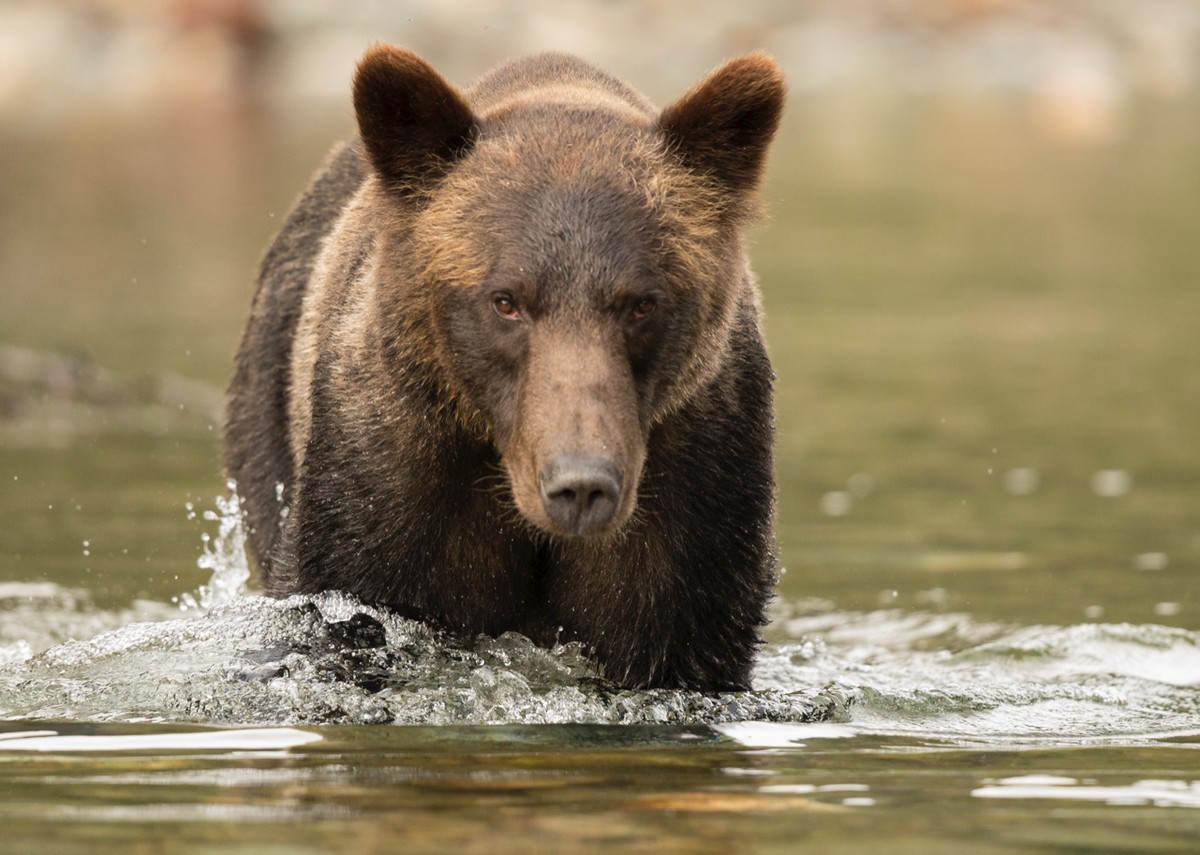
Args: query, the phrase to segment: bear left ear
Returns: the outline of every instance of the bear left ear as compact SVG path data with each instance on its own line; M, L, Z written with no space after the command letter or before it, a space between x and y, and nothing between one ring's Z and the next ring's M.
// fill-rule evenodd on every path
M733 60L720 67L661 114L658 125L670 145L690 168L712 176L738 193L755 190L761 178L767 148L779 124L785 96L784 76L775 61L764 54L754 53Z
M374 168L388 184L402 192L410 191L424 180L438 175L471 147L477 132L476 119L459 92L442 78L429 64L411 52L386 45L376 45L367 51L356 70L353 86L353 99L360 135Z

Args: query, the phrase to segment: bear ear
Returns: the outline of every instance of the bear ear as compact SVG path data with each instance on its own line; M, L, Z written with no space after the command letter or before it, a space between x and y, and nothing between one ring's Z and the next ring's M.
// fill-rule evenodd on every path
M444 172L450 163L465 153L474 141L477 129L476 119L460 93L443 79L429 64L411 52L386 45L376 45L367 51L357 68L353 84L353 101L361 138L374 169L393 188L405 192Z
M779 124L785 95L784 76L775 61L764 54L754 53L732 60L716 70L661 114L658 126L671 147L690 168L711 176L737 192L754 191L760 180L768 146Z

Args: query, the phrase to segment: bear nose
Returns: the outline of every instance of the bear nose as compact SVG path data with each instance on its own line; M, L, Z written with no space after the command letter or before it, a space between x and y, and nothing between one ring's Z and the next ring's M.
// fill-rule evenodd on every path
M539 478L543 507L553 523L562 530L578 535L589 534L601 528L613 518L619 502L621 491L621 474L612 461L602 457L578 454L564 454L553 459L541 472Z

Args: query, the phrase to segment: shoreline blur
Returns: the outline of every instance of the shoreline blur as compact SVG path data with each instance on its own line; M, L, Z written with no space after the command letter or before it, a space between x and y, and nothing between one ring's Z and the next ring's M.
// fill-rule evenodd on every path
M507 58L548 49L577 53L633 81L659 103L681 91L716 63L738 53L761 48L778 57L788 75L793 99L832 96L865 104L898 97L1017 100L1024 104L1042 134L1067 141L1103 141L1119 137L1138 99L1193 100L1200 98L1200 5L1186 0L1123 3L1077 0L879 0L790 2L760 0L731 4L712 0L588 3L552 6L530 0L386 4L267 0L78 0L72 3L20 0L0 6L0 126L11 132L47 133L64 124L116 115L128 118L163 111L324 111L347 118L346 93L354 62L373 41L390 41L414 49L460 86Z

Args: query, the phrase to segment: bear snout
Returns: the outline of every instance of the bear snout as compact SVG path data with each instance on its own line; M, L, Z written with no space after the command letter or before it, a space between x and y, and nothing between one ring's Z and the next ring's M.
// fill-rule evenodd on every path
M587 535L601 530L613 519L620 504L622 485L621 473L613 461L600 456L570 453L557 456L540 471L538 479L543 508L552 523L563 532L574 535Z

